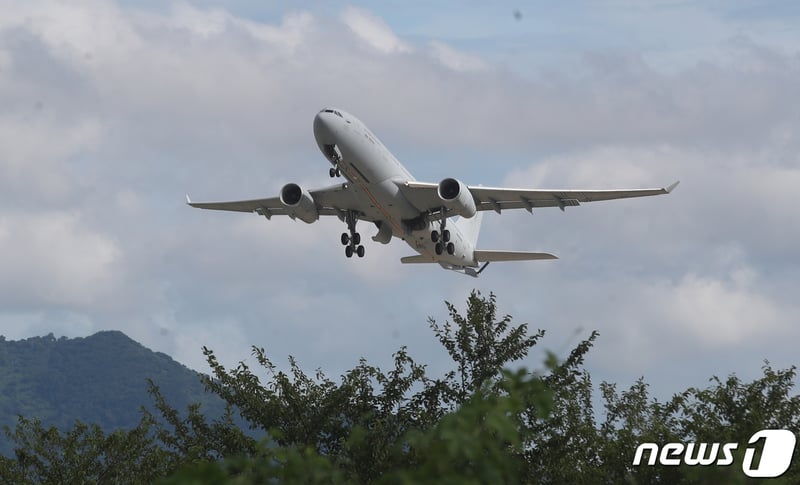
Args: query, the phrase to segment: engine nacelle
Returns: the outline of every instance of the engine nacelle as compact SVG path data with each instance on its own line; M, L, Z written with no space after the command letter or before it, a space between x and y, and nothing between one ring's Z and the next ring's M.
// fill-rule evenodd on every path
M467 218L473 217L477 211L474 199L467 186L458 180L453 178L445 178L438 184L437 194L447 208L454 211L458 215Z
M288 183L281 189L279 198L281 202L288 210L291 217L297 218L307 223L314 223L319 217L317 209L312 197L309 192L301 188L298 184L292 183Z

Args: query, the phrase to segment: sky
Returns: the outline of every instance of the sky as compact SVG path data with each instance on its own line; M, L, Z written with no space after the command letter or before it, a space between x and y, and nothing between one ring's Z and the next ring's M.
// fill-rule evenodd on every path
M48 334L78 338L114 328L196 370L207 371L201 347L213 348L223 365L252 362L251 345L262 346L277 364L292 354L306 370L320 369L335 377L364 359L389 368L392 353L403 346L435 376L451 368L426 321L447 319L446 300L462 309L471 290L497 294L498 311L547 334L522 365L541 369L545 349L563 356L595 329L601 334L585 363L595 382L608 381L626 387L642 376L659 399L734 372L745 380L758 377L765 360L778 369L796 365L800 326L800 208L800 7L793 1L509 2L215 2L0 0L0 313L0 333L10 340ZM338 239L345 226L336 218L314 224L192 209L183 200L222 200L271 197L288 181L310 189L329 185L328 166L311 133L314 114L327 105L343 108L363 121L419 180L435 182L449 176L473 185L589 189L658 187L682 181L671 196L587 204L575 208L487 213L479 247L553 252L559 261L492 264L477 280L429 265L400 265L399 258L413 253L398 239L386 247L368 240L376 229L363 224L367 257L346 259Z

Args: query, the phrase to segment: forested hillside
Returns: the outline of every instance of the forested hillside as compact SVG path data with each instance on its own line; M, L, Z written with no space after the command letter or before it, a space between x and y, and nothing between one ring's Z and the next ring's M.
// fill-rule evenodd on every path
M44 425L67 429L72 427L76 420L97 424L105 431L134 428L141 419L140 407L145 406L152 408L153 398L149 396L147 379L151 379L161 390L168 402L182 410L190 403L201 402L205 412L213 416L222 414L225 405L217 396L206 393L197 373L180 364L164 354L151 351L118 331L104 331L85 338L56 338L52 335L11 342L0 336L0 425L14 428L19 415L32 419L39 419ZM7 452L10 448L6 436L0 432L0 451Z

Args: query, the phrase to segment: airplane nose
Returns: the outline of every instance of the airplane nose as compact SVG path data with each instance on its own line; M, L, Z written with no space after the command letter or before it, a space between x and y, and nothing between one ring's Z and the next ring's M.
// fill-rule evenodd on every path
M335 128L332 118L333 114L326 112L320 112L315 116L313 124L314 137L321 143L328 144L332 144L332 140L334 137Z

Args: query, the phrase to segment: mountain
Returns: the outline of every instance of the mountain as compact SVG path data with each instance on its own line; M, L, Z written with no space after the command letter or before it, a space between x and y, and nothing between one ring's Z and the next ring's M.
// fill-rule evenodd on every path
M140 409L143 405L151 409L153 400L147 392L147 378L153 380L172 407L184 412L189 403L200 402L205 416L215 417L223 414L224 404L220 398L205 391L198 373L180 364L165 354L150 350L118 331L104 331L85 338L55 338L52 334L18 341L8 341L0 335L0 426L15 427L18 415L40 419L44 425L66 429L71 428L76 420L100 425L105 431L135 427L141 416ZM0 452L11 450L4 434L0 433Z

